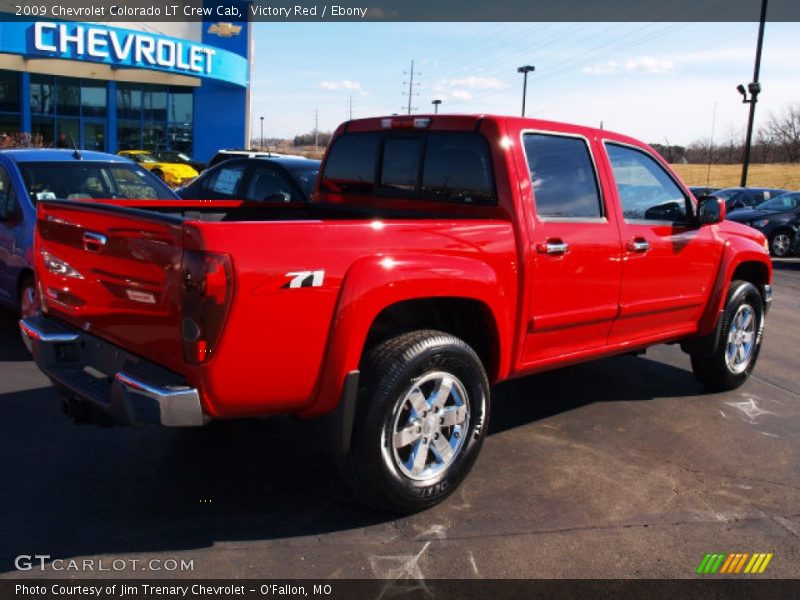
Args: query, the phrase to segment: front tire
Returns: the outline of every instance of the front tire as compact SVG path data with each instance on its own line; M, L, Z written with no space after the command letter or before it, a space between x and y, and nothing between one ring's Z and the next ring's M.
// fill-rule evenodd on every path
M747 380L754 368L759 354L764 324L764 301L758 290L752 283L744 281L733 281L730 286L726 307L723 313L720 337L717 346L712 355L691 354L691 364L695 376L710 389L716 391L724 391L738 388Z
M350 449L342 464L345 478L355 498L369 507L394 513L414 513L439 503L457 488L474 464L483 442L489 416L489 385L482 363L472 348L461 340L447 333L427 330L403 334L380 344L368 352L362 366L363 383L356 411L356 420Z

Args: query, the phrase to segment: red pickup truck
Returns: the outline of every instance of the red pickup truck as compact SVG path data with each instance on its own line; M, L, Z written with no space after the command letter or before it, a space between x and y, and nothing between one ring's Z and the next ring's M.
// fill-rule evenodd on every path
M741 386L755 366L771 294L771 265L764 237L757 230L725 220L725 205L713 197L696 201L659 155L637 140L602 130L513 117L441 115L363 119L341 124L326 155L311 204L260 205L226 201L148 203L39 201L35 263L42 313L20 322L38 363L62 393L69 415L137 425L198 426L212 420L287 413L308 417L329 414L344 475L358 498L372 506L404 513L440 502L463 480L479 453L489 420L490 383L582 361L640 350L653 344L679 342L690 355L694 373L712 390Z

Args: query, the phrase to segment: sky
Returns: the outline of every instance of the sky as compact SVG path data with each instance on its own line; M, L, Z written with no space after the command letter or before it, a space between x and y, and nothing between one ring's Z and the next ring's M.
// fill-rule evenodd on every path
M416 67L413 105L419 114L433 111L432 99L442 99L440 112L465 113L521 114L522 78L516 67L530 64L537 70L529 75L526 116L603 127L653 143L687 144L712 137L717 142L743 136L748 111L735 87L752 81L758 23L365 23L254 23L255 54L251 92L253 136L258 138L263 115L265 136L286 138L313 130L317 110L320 131L330 131L349 118L351 96L353 118L407 112L408 73L413 59ZM797 59L800 23L766 23L760 81L763 89L757 106L756 127L791 103L800 103L800 63Z

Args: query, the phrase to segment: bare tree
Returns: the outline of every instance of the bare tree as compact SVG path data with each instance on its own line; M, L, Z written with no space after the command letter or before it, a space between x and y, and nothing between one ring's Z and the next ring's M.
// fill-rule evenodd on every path
M800 103L786 106L778 115L770 113L770 117L766 124L761 128L760 134L776 148L779 161L796 162L800 161Z

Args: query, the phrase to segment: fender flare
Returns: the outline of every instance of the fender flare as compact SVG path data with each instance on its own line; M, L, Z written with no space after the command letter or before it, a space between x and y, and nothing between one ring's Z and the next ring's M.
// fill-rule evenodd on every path
M300 415L311 417L329 412L337 406L348 374L357 371L369 331L378 315L385 309L400 302L428 298L463 298L481 302L492 316L499 342L497 362L501 376L507 369L510 359L513 319L509 306L515 306L515 290L504 290L496 272L486 263L471 257L437 255L399 255L390 257L376 256L363 258L353 264L344 276L323 361L312 402Z
M686 348L705 348L709 343L712 347L716 347L722 315L725 309L726 301L730 286L735 272L744 263L757 263L763 265L767 270L767 284L772 282L772 263L763 247L753 242L742 240L736 240L744 243L736 244L726 240L717 273L706 308L701 318L698 330L698 335L685 343Z

